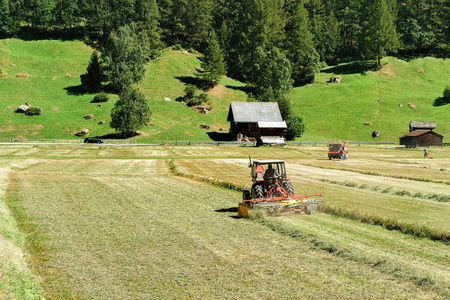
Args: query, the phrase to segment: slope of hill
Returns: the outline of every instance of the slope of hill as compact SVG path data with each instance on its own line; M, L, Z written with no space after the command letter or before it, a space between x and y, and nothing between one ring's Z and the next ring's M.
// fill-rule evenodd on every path
M294 89L292 93L293 104L297 113L304 117L308 128L302 140L325 140L329 138L339 138L357 141L372 141L372 131L377 130L380 135L376 140L399 142L398 138L408 132L410 120L431 121L437 121L437 127L436 131L449 137L450 131L450 106L433 106L435 99L441 97L446 86L450 81L450 61L428 57L407 61L388 57L383 60L383 68L377 72L365 70L357 63L344 64L326 69L317 75L317 81L313 84ZM341 76L341 83L328 83L331 76ZM412 104L414 108L410 108L407 104Z
M436 131L450 137L449 106L433 106L434 100L442 95L443 90L449 82L450 64L448 60L424 58L407 61L389 57L383 60L384 68L379 72L368 71L356 63L342 64L322 71L314 84L295 88L291 94L294 111L305 119L307 130L301 140L324 140L340 138L351 140L372 141L371 132L376 130L381 134L376 140L398 142L398 137L407 132L409 120L437 121ZM110 120L110 111L118 97L110 94L110 101L99 106L91 101L96 94L86 93L80 88L79 76L85 73L92 49L80 41L45 40L25 41L14 39L0 40L0 85L2 106L0 110L0 138L76 138L74 134L84 128L89 128L91 136L108 136L115 132L107 125ZM209 140L212 132L219 136L228 131L229 125L226 120L230 101L246 101L246 95L243 90L245 84L229 78L224 78L217 87L208 92L213 109L207 114L200 114L176 99L183 96L186 84L196 82L195 72L199 65L197 55L167 49L159 59L148 64L146 77L139 85L148 98L152 112L151 124L142 129L136 139L142 142L157 140ZM14 113L15 109L26 102L44 108L43 116L33 117ZM340 84L327 82L334 74L343 77ZM84 115L95 115L94 119L85 120ZM198 127L202 124L209 126L209 131ZM408 103L414 104L416 109L409 108ZM172 101L163 101L168 97ZM98 123L104 121L103 126Z

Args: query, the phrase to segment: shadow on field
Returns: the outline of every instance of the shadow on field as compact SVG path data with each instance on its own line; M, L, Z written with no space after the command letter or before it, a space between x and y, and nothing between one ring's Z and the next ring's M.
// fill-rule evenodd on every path
M215 210L215 212L224 213L236 213L236 215L233 215L229 217L236 219L239 219L239 216L237 215L238 211L238 208L236 207L229 207L231 208L226 208Z
M214 131L210 132L207 132L208 137L214 141L232 141L233 137L231 133L229 132L219 132Z
M446 105L450 103L450 99L443 97L439 97L434 100L433 106L438 107L438 106L442 106Z
M82 88L81 85L77 85L79 86L71 86L64 88L64 89L68 95L73 95L77 96L86 94L90 93Z
M375 61L357 61L346 64L344 64L329 68L321 71L322 73L343 74L353 74L364 73L370 70L376 70L376 65Z
M136 135L131 136L127 136L125 137L121 135L118 133L110 133L105 135L99 136L95 136L95 138L104 139L123 139L130 138L142 135L138 133L134 134Z
M249 93L251 92L251 88L246 86L236 86L226 85L226 88L233 89L233 90L242 91L248 94Z
M195 77L185 76L176 76L178 77L174 77L183 83L187 85L193 85L200 89L204 89L204 81L200 79Z

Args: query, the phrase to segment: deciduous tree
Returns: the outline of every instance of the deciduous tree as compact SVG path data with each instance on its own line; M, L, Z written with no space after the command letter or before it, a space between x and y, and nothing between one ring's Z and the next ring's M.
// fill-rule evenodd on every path
M123 137L129 137L135 135L137 131L150 121L151 113L146 96L138 90L132 87L127 87L119 94L119 98L111 112L111 119L110 126L118 132Z
M142 48L141 43L136 32L136 26L132 24L121 27L115 32L111 34L102 52L102 59L106 65L104 69L105 73L116 91L121 91L132 84L138 82L143 78L145 71L145 62L146 64L145 54Z

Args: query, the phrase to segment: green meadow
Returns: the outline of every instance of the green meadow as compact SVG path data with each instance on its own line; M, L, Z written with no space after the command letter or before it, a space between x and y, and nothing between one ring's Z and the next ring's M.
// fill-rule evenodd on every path
M388 57L383 60L383 69L376 73L365 67L363 63L349 63L330 67L317 74L316 83L292 89L290 96L294 111L304 119L307 130L299 141L325 141L331 139L345 139L353 141L373 141L371 134L376 129L380 135L375 141L398 142L398 137L407 132L409 120L437 121L437 132L446 136L450 136L449 106L433 106L434 100L442 95L445 86L449 83L450 61L428 57L409 60ZM110 118L110 111L118 97L111 94L110 101L101 105L91 102L96 94L84 92L80 86L80 75L85 73L93 49L80 41L4 39L0 41L0 88L1 92L0 123L0 139L72 139L83 128L90 129L90 136L109 137L115 132L108 125ZM226 77L214 89L207 91L213 109L207 114L200 114L176 99L183 97L185 85L196 82L196 70L199 66L198 54L168 49L156 60L148 63L145 78L137 85L147 96L152 112L151 123L144 127L135 138L141 143L160 140L208 141L212 132L218 136L229 131L227 117L230 101L246 101L245 84ZM26 103L43 108L42 116L30 116L14 113L16 107ZM337 75L342 77L341 83L328 83L329 78ZM85 120L84 115L95 115L94 119ZM209 131L198 127L202 124L209 126ZM414 104L414 109L410 108L407 104ZM163 101L168 97L172 101Z

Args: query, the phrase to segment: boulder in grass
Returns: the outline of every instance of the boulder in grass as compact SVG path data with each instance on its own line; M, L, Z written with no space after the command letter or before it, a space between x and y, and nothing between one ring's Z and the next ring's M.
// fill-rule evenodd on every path
M209 130L210 130L210 126L209 126L205 124L200 124L199 127L200 129Z
M31 106L31 104L30 106L27 102L26 104L20 106L14 111L17 113L25 113Z
M88 130L90 129L82 129L81 131L75 134L75 135L80 136L84 136L88 135L90 131Z
M375 138L379 136L379 132L375 130L375 131L372 132L372 137Z

